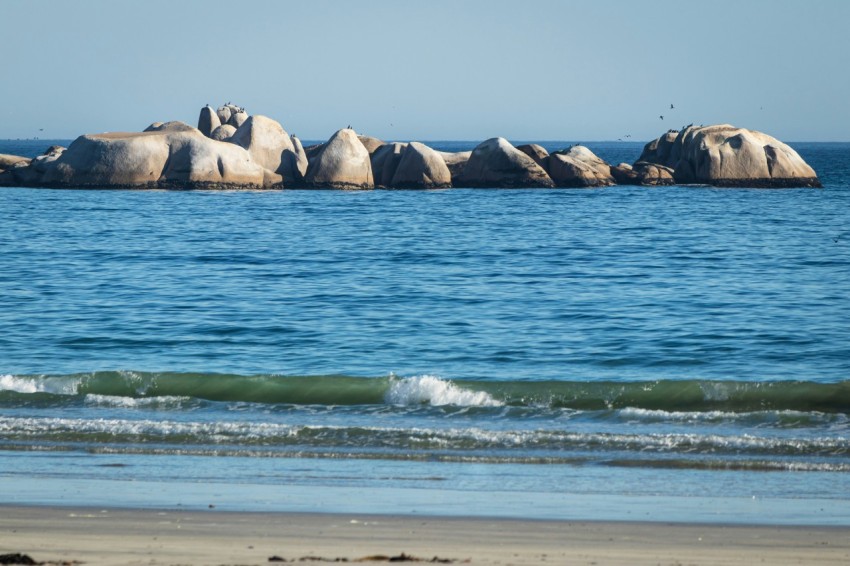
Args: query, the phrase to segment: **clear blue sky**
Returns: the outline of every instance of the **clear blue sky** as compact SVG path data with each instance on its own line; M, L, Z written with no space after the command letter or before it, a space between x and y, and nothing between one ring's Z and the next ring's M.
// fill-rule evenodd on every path
M182 120L195 124L200 106L234 101L252 113L268 115L303 139L324 139L350 123L357 131L388 139L484 139L495 136L531 140L612 140L631 134L633 140L647 140L682 124L726 122L766 132L786 141L850 141L850 0L712 0L502 1L498 0L360 1L75 1L2 0L0 43L4 59L0 73L0 138L71 138L88 132L141 130L153 121Z

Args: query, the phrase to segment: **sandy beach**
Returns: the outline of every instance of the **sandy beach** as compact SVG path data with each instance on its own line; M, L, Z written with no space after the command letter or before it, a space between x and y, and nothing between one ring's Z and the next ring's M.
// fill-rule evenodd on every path
M493 565L562 564L847 564L850 560L850 528L809 527L774 527L680 524L535 521L353 515L221 512L214 509L199 511L164 511L57 507L0 507L0 554L23 553L40 563L79 563L97 565L172 564L210 565L261 564L280 562L398 562L402 555L426 562Z

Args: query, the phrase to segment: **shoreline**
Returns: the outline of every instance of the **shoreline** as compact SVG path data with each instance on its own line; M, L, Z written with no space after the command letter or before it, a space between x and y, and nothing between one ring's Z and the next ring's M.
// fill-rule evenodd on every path
M817 563L822 564L846 564L850 558L850 527L807 527L685 523L525 520L496 518L264 512L155 510L57 506L0 505L0 554L23 553L36 560L55 563L77 561L89 564L266 564L275 556L290 562L356 561L368 557L373 564L403 555L429 561L436 559L469 564L661 564L682 562L690 564L750 564L759 560L771 564Z

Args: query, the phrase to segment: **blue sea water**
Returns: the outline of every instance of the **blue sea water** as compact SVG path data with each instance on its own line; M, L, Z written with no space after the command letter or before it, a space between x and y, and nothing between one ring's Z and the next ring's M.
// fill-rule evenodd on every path
M528 190L167 192L0 189L0 502L207 507L242 509L450 514L558 518L850 524L850 144L793 143L819 174L825 189L753 190L694 187ZM640 153L640 143L587 143L606 162L633 162ZM36 155L54 141L0 142L0 153ZM473 142L435 142L430 145L450 152L472 148Z

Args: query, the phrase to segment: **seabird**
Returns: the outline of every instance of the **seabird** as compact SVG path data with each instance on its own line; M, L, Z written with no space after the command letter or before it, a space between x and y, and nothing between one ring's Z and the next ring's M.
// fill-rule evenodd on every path
M674 106L671 102L670 107L670 109L674 109Z
M665 116L661 115L658 117L662 120L665 118L663 117Z

